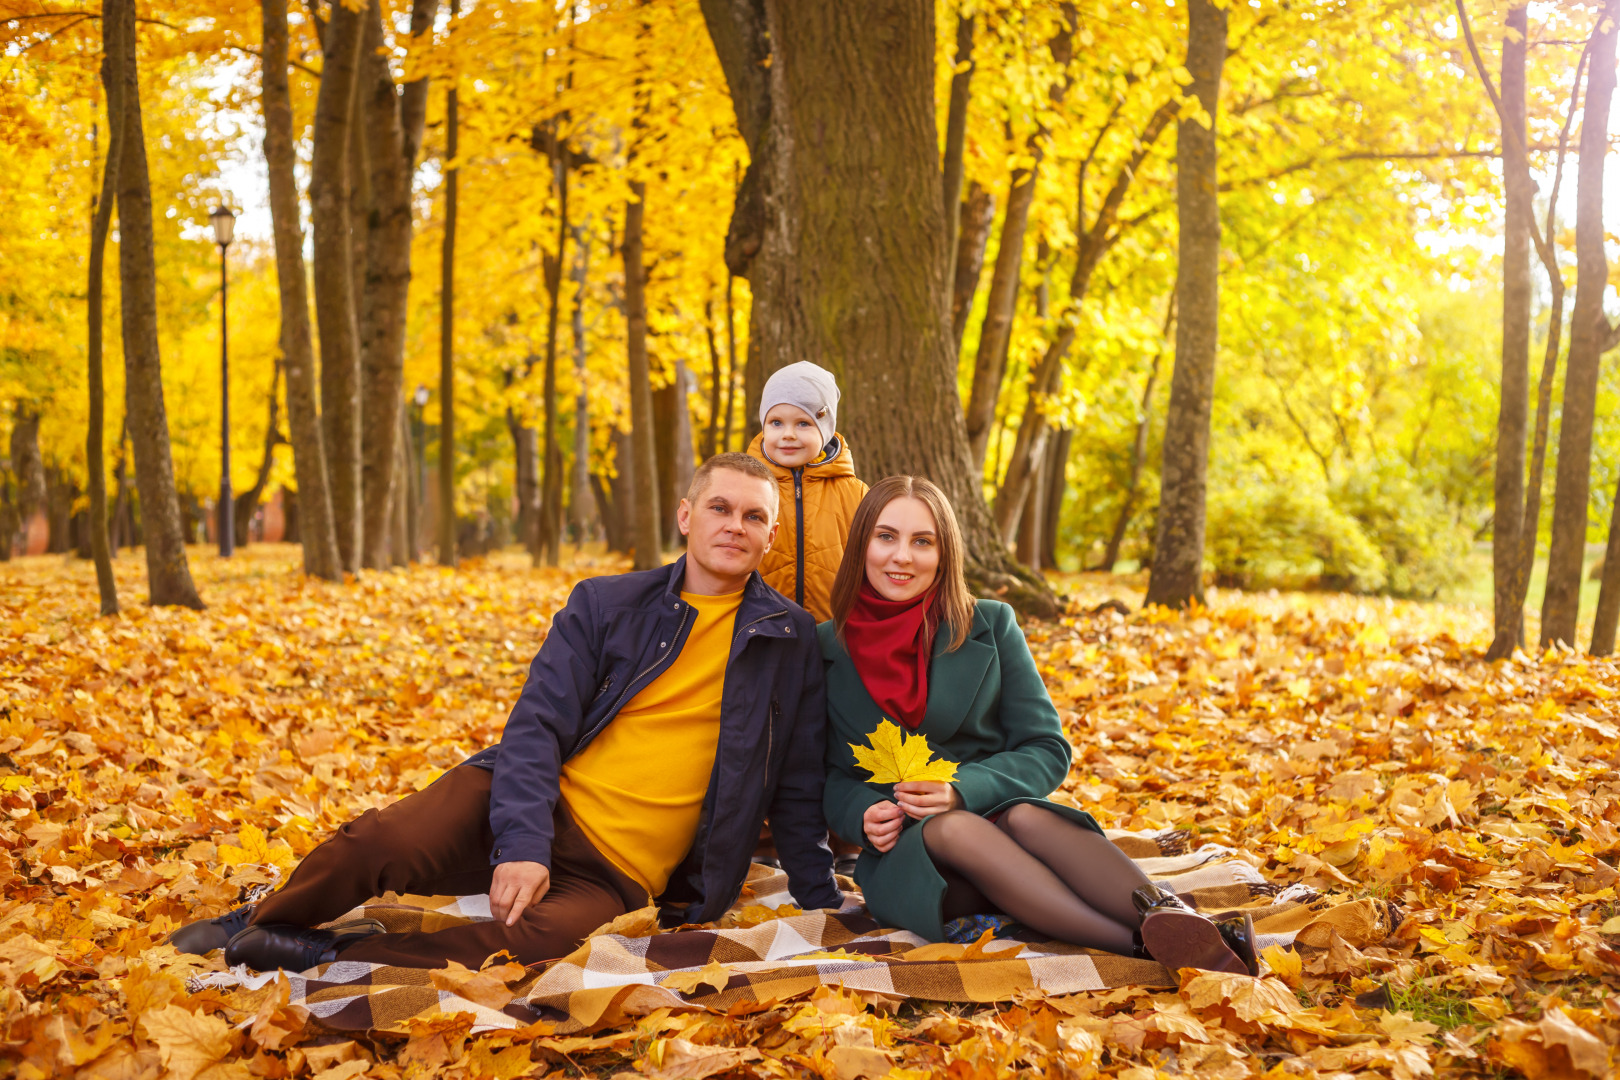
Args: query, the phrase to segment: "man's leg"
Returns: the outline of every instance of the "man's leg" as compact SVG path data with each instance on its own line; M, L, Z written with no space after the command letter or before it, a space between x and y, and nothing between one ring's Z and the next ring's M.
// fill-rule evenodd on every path
M645 891L592 846L561 805L554 816L554 835L550 885L540 903L527 908L513 926L494 920L445 928L434 932L390 933L361 938L341 949L341 959L397 966L436 967L451 959L476 970L488 956L504 950L526 966L557 959L573 951L593 929L649 902ZM485 874L483 889L488 889L489 873Z
M285 885L258 904L249 925L280 923L309 928L339 917L365 901L389 891L427 893L475 893L487 891L492 870L488 860L494 841L489 823L490 772L470 765L451 769L430 786L382 810L370 810L345 825L312 852L295 869Z

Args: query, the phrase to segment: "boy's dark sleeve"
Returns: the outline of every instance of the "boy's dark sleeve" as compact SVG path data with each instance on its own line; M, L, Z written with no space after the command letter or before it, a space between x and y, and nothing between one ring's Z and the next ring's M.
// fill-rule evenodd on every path
M780 863L788 876L790 890L801 909L838 908L843 900L833 876L833 857L827 841L827 828L822 809L826 718L824 668L813 625L806 620L799 629L803 668L801 693L797 701L782 701L782 727L789 744L768 815Z
M491 864L525 860L551 866L552 816L559 789L560 765L567 749L578 742L586 709L594 696L599 645L592 591L587 580L576 586L564 608L555 615L549 633L532 663L527 680L505 728L494 767L489 816L494 837Z

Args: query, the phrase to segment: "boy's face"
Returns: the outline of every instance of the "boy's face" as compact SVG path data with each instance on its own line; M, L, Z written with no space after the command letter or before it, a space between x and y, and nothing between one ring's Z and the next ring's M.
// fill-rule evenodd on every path
M823 446L818 426L808 413L794 405L778 403L767 412L763 427L763 448L771 460L784 467L797 468L808 464L821 453Z

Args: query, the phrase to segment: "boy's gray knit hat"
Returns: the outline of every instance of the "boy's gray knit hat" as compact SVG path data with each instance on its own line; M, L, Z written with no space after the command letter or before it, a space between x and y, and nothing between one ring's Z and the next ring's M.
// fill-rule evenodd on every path
M833 375L813 362L804 361L791 364L778 370L767 380L762 393L759 416L762 426L769 410L780 403L796 406L812 417L819 429L823 447L832 440L836 429L836 417L840 393Z

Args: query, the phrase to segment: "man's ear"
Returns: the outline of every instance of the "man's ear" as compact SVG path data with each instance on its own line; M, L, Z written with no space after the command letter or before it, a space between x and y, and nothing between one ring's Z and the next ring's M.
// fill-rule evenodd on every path
M677 522L680 533L684 536L688 536L690 531L691 509L688 499L682 497L677 510Z
M780 521L779 519L772 522L766 538L763 550L767 553L771 548L780 525Z

